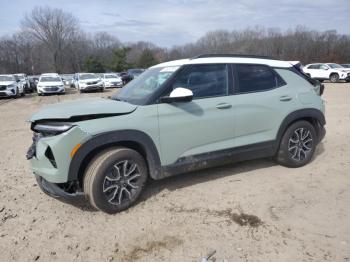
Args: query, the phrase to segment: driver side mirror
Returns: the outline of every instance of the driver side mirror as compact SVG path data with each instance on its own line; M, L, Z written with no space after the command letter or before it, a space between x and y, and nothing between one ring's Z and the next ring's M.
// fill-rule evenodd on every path
M166 96L161 98L161 102L167 103L180 102L188 102L192 101L193 97L193 93L190 89L178 87L179 88L176 88L171 92L169 96Z

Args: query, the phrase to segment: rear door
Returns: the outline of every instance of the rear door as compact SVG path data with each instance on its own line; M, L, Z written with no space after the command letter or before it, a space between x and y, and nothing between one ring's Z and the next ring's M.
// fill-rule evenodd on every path
M241 64L234 65L235 93L233 104L233 110L235 114L235 127L234 131L235 137L235 144L237 147L275 140L277 130L279 127L283 118L287 115L295 100L293 96L293 89L287 87L283 79L271 68L265 65Z
M193 91L194 96L191 102L172 103L170 104L164 103L158 104L161 156L162 164L167 165L175 163L178 159L234 147L233 139L234 119L232 100L232 95L230 67L226 64L202 64L198 65L190 65L182 71L170 85L169 91L179 87L187 88Z

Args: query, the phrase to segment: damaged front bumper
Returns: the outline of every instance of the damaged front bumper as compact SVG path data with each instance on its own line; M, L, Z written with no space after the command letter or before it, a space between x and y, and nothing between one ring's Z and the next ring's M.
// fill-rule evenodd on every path
M48 195L55 198L71 204L82 205L86 203L86 199L83 192L82 191L78 191L70 193L61 186L61 187L57 184L49 182L42 177L35 174L37 183L41 190Z
M26 155L30 162L33 173L43 178L50 183L66 183L72 181L68 181L68 173L72 157L71 152L78 144L82 144L90 138L91 136L76 126L68 131L58 135L50 136L45 136L35 133L33 138L33 142Z

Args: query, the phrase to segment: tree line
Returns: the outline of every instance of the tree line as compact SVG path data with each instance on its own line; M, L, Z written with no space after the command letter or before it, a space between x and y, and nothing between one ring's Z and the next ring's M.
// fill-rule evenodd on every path
M146 68L163 61L192 57L207 53L224 53L249 54L269 56L284 60L297 60L303 63L320 62L350 63L350 35L339 34L335 29L322 32L312 30L299 26L292 30L283 31L277 28L254 27L243 30L218 30L209 32L195 42L169 48L160 47L153 43L142 41L131 43L122 43L117 37L106 32L100 32L92 34L83 31L76 17L72 14L56 8L42 7L35 7L32 11L24 16L21 22L20 30L9 36L5 36L0 39L0 73L9 73L22 72L28 74L39 74L45 72L72 73L81 71L94 72L123 71L131 67Z

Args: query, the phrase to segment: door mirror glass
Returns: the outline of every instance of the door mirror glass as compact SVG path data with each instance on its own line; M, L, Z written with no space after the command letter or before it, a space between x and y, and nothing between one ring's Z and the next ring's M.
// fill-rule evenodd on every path
M190 90L186 88L179 87L177 88L176 88L171 92L169 96L163 97L161 98L161 102L169 103L178 102L188 102L192 101L193 97L193 92Z

